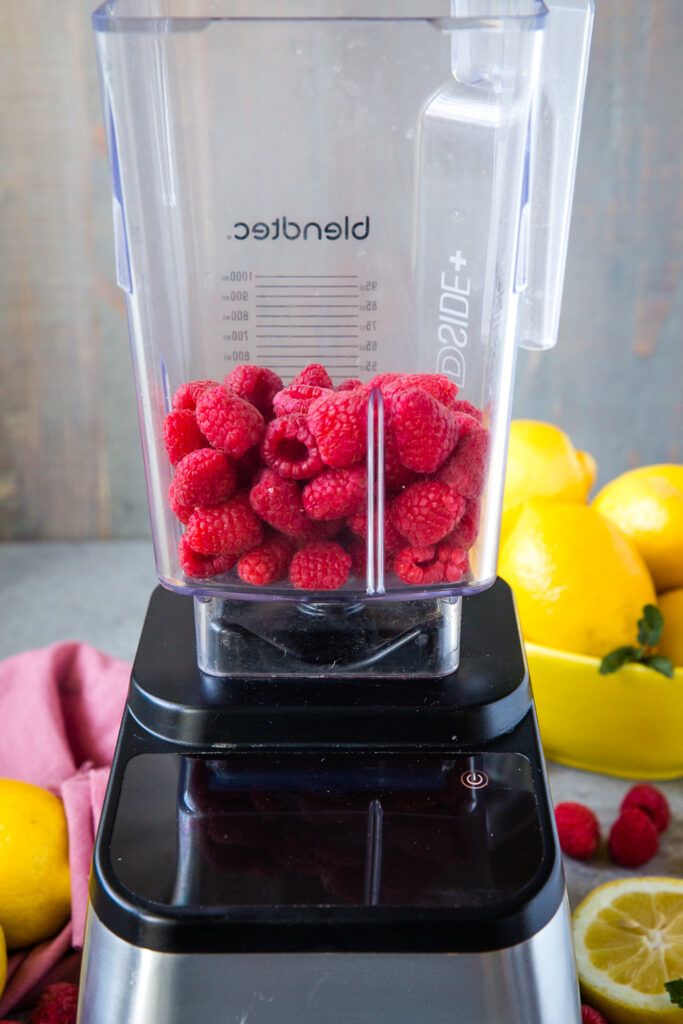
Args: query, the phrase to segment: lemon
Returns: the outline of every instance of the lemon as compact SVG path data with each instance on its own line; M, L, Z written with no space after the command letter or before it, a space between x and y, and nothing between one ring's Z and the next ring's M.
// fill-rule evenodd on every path
M608 483L595 497L593 505L600 514L611 520L628 536L639 549L649 567L657 589L663 591L683 586L683 465L663 464L642 467L627 472Z
M583 998L607 1017L612 1024L682 1024L683 1010L671 1003L664 982L683 978L683 880L673 878L629 877L607 883L593 890L578 907L573 916L574 940L578 972Z
M42 788L10 779L0 779L0 923L9 949L21 948L51 937L67 922L70 912L70 886L66 819L62 801Z
M511 586L516 597L524 639L549 648L602 657L616 647L633 643L644 604L655 603L654 585L642 557L620 530L589 506L572 503L554 503L538 500L525 503L502 547L499 562L499 573Z
M560 428L545 422L530 420L513 420L510 429L503 507L506 514L521 502L534 498L543 497L555 500L585 503L596 474L596 464L591 455L576 450L568 436Z
M664 625L657 652L668 657L675 666L683 667L683 587L658 595L658 606L664 618Z

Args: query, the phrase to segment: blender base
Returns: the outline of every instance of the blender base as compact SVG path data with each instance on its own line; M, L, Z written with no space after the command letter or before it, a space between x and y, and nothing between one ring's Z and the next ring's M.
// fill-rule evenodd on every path
M564 880L543 759L512 594L499 580L488 592L463 600L460 666L445 679L345 680L216 680L197 671L192 601L159 589L154 593L141 639L94 853L78 1015L79 1024L404 1024L580 1024L581 1017Z

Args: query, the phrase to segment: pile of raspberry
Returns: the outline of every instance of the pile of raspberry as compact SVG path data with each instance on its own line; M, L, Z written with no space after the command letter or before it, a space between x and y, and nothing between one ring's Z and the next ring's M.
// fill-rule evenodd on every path
M457 398L458 387L442 374L382 373L365 383L351 378L336 387L322 364L309 364L285 387L279 376L265 366L239 365L221 382L200 379L179 386L164 422L164 442L175 473L167 497L174 513L186 529L179 542L179 564L187 577L197 579L219 576L235 568L242 581L261 587L288 579L296 589L337 590L352 575L362 579L366 572L367 505L367 426L369 397L374 388L381 392L384 409L384 474L385 488L384 565L406 584L421 585L458 581L469 569L468 551L477 537L490 440L479 409Z

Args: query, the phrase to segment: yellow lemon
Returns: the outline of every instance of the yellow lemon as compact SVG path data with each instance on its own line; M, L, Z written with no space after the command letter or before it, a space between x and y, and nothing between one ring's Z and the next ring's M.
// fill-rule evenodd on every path
M668 657L675 666L683 667L683 587L659 595L657 600L664 619L664 625L661 638L658 647L658 653Z
M637 546L649 567L657 589L663 591L683 586L683 465L663 464L642 467L627 472L608 483L596 496L592 504L596 510L616 524Z
M70 912L70 888L67 827L62 801L42 788L10 779L0 779L0 922L9 949L21 948L51 937L67 922Z
M666 982L683 977L683 879L650 877L629 877L604 884L591 892L578 907L573 916L574 939L579 979L584 1000L605 1015L612 1024L681 1024L683 1011L672 1003L664 986Z
M502 545L498 572L511 586L516 597L524 639L549 648L602 657L616 647L633 643L644 604L655 603L655 592L651 577L640 554L620 530L589 506L571 503L552 503L532 500L523 506L510 533Z
M531 420L513 420L510 427L504 496L504 511L508 512L520 503L533 498L542 497L560 501L585 503L596 474L595 460L588 453L578 452L567 435L560 428L548 423Z

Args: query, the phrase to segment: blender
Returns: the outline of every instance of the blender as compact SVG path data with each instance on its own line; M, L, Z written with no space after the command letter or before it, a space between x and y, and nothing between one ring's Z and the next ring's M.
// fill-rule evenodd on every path
M322 3L311 0L110 0L92 15L111 168L117 279L126 296L158 578L143 628L94 852L78 1021L82 1024L413 1022L579 1024L580 1010L563 873L513 595L495 573L516 347L548 348L556 339L592 17L591 0L482 0Z

